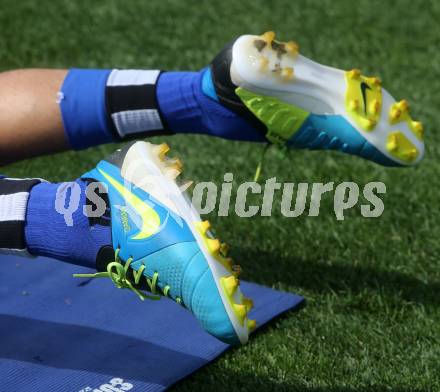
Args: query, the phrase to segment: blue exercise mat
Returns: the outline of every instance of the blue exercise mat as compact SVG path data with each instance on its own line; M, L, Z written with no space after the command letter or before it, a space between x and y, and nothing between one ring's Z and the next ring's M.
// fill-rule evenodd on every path
M9 256L1 256L0 261L0 376L2 391L38 392L58 391L87 392L156 391L163 390L215 359L229 347L203 331L189 312L172 301L164 298L159 301L141 301L130 291L116 289L110 280L104 279L85 280L72 278L72 273L88 273L88 269L45 258L25 259ZM256 318L260 326L285 311L296 308L303 303L303 298L250 283L242 282L242 292L254 299L255 307L249 317Z

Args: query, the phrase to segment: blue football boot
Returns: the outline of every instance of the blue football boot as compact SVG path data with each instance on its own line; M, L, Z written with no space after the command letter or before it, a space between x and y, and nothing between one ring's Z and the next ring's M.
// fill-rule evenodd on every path
M296 148L331 149L359 156L386 166L410 166L419 163L424 154L423 127L420 122L413 121L409 114L409 104L404 100L397 102L382 86L379 78L363 76L357 68L346 72L316 63L299 54L297 45L294 41L286 42L276 41L274 32L267 32L260 36L252 35L241 36L220 52L204 75L202 86L204 93L245 117L265 136L269 143Z
M180 160L167 158L166 154L169 148L166 144L156 145L145 142L136 142L116 152L98 164L96 168L85 174L82 178L93 179L107 186L111 215L112 237L113 247L104 247L98 256L97 265L103 271L93 275L81 274L77 277L110 277L118 288L128 288L136 292L141 299L157 295L167 296L191 311L206 331L228 344L246 343L250 331L256 327L255 320L249 320L247 315L253 305L251 300L242 295L237 277L239 270L227 256L227 246L211 235L209 222L201 220L198 213L187 199L175 181L182 168ZM152 293L147 294L144 289Z

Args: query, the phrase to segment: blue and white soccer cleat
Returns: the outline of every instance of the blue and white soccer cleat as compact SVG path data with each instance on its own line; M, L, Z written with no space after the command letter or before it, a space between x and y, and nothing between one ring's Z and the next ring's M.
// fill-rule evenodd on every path
M397 102L382 86L378 77L365 77L356 69L346 72L319 64L299 55L297 43L276 41L274 32L267 32L261 36L243 35L228 46L214 59L209 69L204 75L202 88L205 93L251 121L257 129L261 130L270 143L299 148L324 149L338 150L365 158L386 166L408 166L418 164L424 155L423 129L422 123L410 119L408 101Z
M209 223L201 220L199 215L181 191L175 180L182 168L180 160L167 158L166 154L169 148L166 144L156 145L145 142L136 142L102 160L95 169L85 174L82 178L93 179L107 185L111 211L112 239L113 246L103 248L97 260L98 267L104 260L103 272L99 272L93 277L110 277L117 287L130 289L136 292L142 299L149 296L141 289L145 287L153 294L161 294L176 301L193 313L205 330L219 339L230 344L246 343L249 334L256 326L254 320L249 320L247 315L253 305L251 300L242 295L237 277L239 270L226 255L228 247L212 236ZM75 276L88 277L84 274Z

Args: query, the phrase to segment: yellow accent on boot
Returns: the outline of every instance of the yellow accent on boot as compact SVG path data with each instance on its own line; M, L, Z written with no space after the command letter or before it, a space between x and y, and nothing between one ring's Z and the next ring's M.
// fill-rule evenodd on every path
M423 125L421 122L417 121L412 121L410 127L411 129L419 140L423 141L424 137L424 130Z
M390 154L399 159L406 162L412 162L417 159L419 153L417 149L406 137L401 131L396 131L389 134L388 137L386 147Z
M294 75L294 69L290 67L285 67L281 69L281 77L285 80L289 80L293 79Z
M299 52L299 46L296 42L292 41L290 41L285 43L285 48L287 52L288 53L293 56L297 56Z
M205 235L210 228L211 226L209 221L199 221L201 222L196 222L195 225L197 229L200 233L200 234Z
M165 157L170 148L167 143L163 143L159 145L153 145L154 150L153 150L158 156L160 160L165 160Z
M255 330L257 325L256 322L256 320L253 320L249 319L247 323L248 327L248 328L251 332Z
M353 69L353 70L345 72L346 88L345 105L348 113L361 129L368 131L372 131L378 122L380 118L382 103L381 80L376 77L364 77L358 69Z
M417 121L413 121L409 113L410 106L406 100L401 100L400 102L396 102L390 107L389 114L389 119L391 126L402 122L406 122L411 130L417 138L421 141L424 139L423 124Z
M254 306L252 299L245 297L242 298L242 303L246 306L247 312L248 312L252 310Z
M259 70L262 71L267 71L268 69L269 63L269 59L267 57L261 56L258 61L259 61Z
M304 122L310 113L290 104L285 103L273 97L256 94L243 88L239 87L235 91L237 95L250 111L261 121L266 125L268 131L266 137L271 143L284 145L298 130Z
M220 254L221 252L222 256L227 257L227 256L229 252L229 247L226 243L222 243L220 247Z
M247 316L248 311L247 310L247 306L244 304L239 304L235 302L234 296L239 286L239 280L231 276L227 276L229 277L224 277L220 278L220 282L229 304L241 325L243 326Z
M233 308L234 312L239 320L241 325L243 325L247 314L246 306L242 304L238 304L234 303L233 306Z
M238 277L241 273L241 266L237 264L235 264L231 266L232 272L232 274L236 277ZM228 259L231 260L232 262L232 259Z
M221 244L219 240L217 239L211 239L209 238L205 241L207 241L208 248L211 254L218 254L220 250Z
M227 245L221 243L218 239L212 238L208 235L211 226L209 221L202 221L194 223L197 230L202 238L205 247L208 251L211 256L218 262L229 272L235 276L239 275L234 270L233 266L233 262L231 258L226 257L225 250L229 249Z
M267 43L267 44L271 44L273 40L274 40L276 36L275 32L271 31L267 31L261 35L261 39Z
M236 292L239 285L239 280L233 276L228 276L230 277L223 278L223 286L227 294L227 295L232 297L235 293Z

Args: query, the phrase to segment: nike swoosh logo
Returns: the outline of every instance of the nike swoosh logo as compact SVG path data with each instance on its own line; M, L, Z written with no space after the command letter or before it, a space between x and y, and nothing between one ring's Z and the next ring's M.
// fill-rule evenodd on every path
M367 89L371 90L371 88L367 83L363 82L361 82L360 87L362 95L364 107L364 111L366 115L367 113L367 106L366 91Z
M140 217L142 221L142 226L140 229L139 233L131 238L135 240L142 240L151 236L157 232L161 224L159 215L154 209L137 196L124 187L124 186L112 177L100 169L98 167L98 170L104 177L136 212Z

